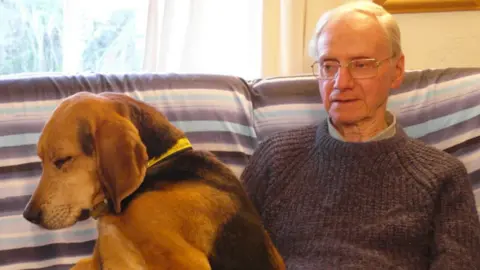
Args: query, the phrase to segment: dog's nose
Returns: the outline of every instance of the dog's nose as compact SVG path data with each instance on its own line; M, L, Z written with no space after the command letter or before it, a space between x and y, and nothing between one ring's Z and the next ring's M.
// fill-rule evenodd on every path
M39 224L41 221L42 215L42 211L39 209L41 208L33 207L30 203L26 208L23 213L23 217L27 220L35 224Z

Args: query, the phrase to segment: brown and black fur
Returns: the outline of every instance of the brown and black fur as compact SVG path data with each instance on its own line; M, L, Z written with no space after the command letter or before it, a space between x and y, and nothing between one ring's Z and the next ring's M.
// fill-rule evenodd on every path
M80 93L66 100L58 107L45 127L39 142L39 155L44 165L42 178L24 213L25 218L48 229L56 229L70 226L81 219L86 207L91 208L105 198L109 201L110 211L98 220L99 235L92 257L81 261L73 268L80 269L135 269L210 269L216 270L235 269L285 269L283 261L264 228L260 218L246 194L241 184L231 170L210 153L191 149L184 150L147 169L145 165L147 160L163 154L185 135L171 124L164 116L153 107L122 94L107 93L99 95ZM93 186L77 192L91 196L91 203L84 199L73 200L66 196L44 195L50 192L60 192L68 186L55 179L64 177L72 186L81 173L82 185ZM63 122L76 132L58 132L57 126ZM68 222L56 218L67 214L60 211L66 207L70 207ZM62 146L55 146L55 141L63 141Z

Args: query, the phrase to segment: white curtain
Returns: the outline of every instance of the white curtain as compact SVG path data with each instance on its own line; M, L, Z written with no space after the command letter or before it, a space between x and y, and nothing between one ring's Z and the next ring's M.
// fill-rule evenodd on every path
M312 33L306 32L307 0L263 0L263 16L262 65L262 76L283 76L300 74L308 72L306 68L308 58L306 58L307 52L306 36Z
M236 75L246 78L256 78L261 76L262 0L70 0L45 0L41 1L21 0L0 0L0 64L0 75L9 74L54 72L69 73L97 72L108 73L147 72L209 73Z
M227 74L241 76L247 78L256 78L261 76L261 65L262 7L262 0L149 0L147 26L147 32L145 42L145 51L142 70L152 72L204 73Z
M313 0L81 0L44 0L40 1L22 0L0 0L0 64L0 75L8 74L53 72L72 73L94 72L109 73L145 72L172 73L208 73L234 75L249 79L282 75L293 75L307 72L310 59L306 58L306 37L311 35L311 29L307 29L310 14L326 5L323 1Z

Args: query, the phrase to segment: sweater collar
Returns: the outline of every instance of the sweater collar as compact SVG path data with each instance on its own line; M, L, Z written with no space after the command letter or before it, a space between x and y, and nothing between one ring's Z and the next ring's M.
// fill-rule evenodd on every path
M380 140L376 140L364 142L347 142L334 138L329 132L328 123L328 119L326 119L318 125L316 136L316 144L319 148L319 150L329 154L333 153L337 155L359 156L364 157L373 157L382 154L387 154L404 147L408 137L401 126L397 123L394 127L396 132L393 136Z
M383 130L367 141L367 142L372 141L376 141L386 139L394 136L396 132L396 119L395 115L388 111L387 110L385 117L386 122L387 124L387 128ZM334 138L338 140L345 141L343 137L334 126L330 118L328 118L328 131L330 135Z

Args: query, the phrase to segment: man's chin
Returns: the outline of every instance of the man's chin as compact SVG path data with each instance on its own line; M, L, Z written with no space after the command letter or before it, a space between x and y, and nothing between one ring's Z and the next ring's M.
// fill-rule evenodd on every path
M330 115L331 120L335 126L351 126L361 122L362 117L356 117L351 115L340 113L334 113Z

